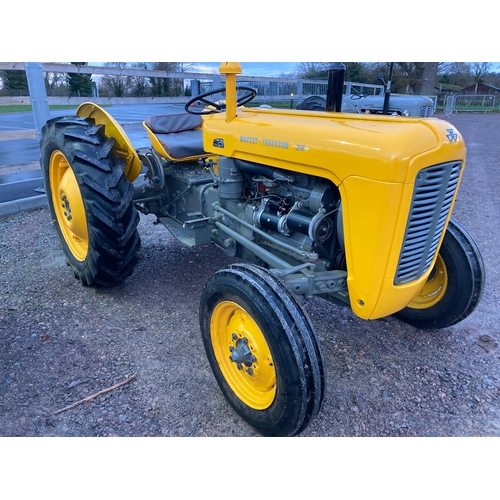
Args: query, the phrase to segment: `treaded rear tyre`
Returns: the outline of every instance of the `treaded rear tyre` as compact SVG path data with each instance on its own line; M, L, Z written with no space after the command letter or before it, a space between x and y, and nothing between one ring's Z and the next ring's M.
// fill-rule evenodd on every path
M133 204L134 189L124 174L125 160L119 158L113 150L115 139L106 137L103 125L95 125L93 119L73 116L50 119L43 128L40 144L42 169L48 204L60 245L75 276L86 286L95 285L109 286L121 281L130 275L138 261L137 253L140 247L140 239L137 229L140 217Z

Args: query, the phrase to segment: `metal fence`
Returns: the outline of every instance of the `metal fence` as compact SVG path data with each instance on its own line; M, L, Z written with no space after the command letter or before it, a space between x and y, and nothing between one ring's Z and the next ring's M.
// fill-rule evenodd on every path
M493 111L495 109L496 99L494 95L457 95L453 96L448 96L445 105L445 115L448 116L457 112L480 112L485 113Z

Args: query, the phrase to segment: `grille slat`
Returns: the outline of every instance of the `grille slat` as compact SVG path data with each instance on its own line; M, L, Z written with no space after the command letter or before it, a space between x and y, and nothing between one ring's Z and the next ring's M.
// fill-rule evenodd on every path
M405 234L394 281L395 284L401 284L413 281L421 277L428 269L434 258L457 188L462 166L462 162L452 162L426 168L419 172L415 181L414 192Z
M422 117L428 117L432 116L433 112L434 112L433 105L429 105L425 106L422 106L419 111L419 116Z

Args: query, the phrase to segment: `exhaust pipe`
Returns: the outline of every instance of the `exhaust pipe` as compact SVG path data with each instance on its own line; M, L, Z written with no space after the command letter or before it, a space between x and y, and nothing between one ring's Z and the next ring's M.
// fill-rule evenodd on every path
M328 72L328 82L326 102L326 112L340 112L342 105L343 88L345 75L346 66L342 63L333 63Z

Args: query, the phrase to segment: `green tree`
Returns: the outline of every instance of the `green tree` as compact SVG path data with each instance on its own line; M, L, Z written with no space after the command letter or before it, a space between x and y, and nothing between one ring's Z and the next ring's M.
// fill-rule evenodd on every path
M153 97L159 96L176 97L184 95L184 80L175 78L149 77ZM171 62L152 62L150 69L167 73L187 71L189 68L189 63Z
M70 94L70 96L75 96L88 97L92 95L92 80L90 74L72 73L67 73L67 82ZM72 62L70 63L76 66L84 66L88 64L87 62Z
M4 88L10 90L19 90L26 91L26 95L28 92L28 86L26 74L25 70L3 70L1 76L4 83Z
M326 78L333 62L303 62L298 64L297 71L298 77L306 79ZM369 83L367 79L369 76L369 64L362 62L343 62L346 68L345 73L345 80L347 81L365 83Z
M447 83L461 87L465 87L473 83L473 80L470 63L464 62L452 62L450 63L445 63L441 64L438 70L438 74L443 74L448 75L446 78L450 80L442 83Z
M141 76L134 76L130 78L131 90L132 95L136 97L145 97L149 95L151 90L151 86L147 77ZM139 69L148 70L148 64L144 62L139 62L137 63L132 63L131 66L132 68Z

